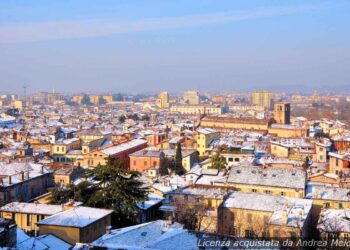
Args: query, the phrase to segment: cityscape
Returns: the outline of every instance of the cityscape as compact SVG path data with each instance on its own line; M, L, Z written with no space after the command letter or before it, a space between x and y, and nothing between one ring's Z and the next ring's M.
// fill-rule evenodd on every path
M302 1L199 1L109 1L48 1L44 3L5 0L0 6L0 249L27 250L128 250L281 249L350 249L350 124L349 31L345 28L350 22L348 1L311 1L307 4Z

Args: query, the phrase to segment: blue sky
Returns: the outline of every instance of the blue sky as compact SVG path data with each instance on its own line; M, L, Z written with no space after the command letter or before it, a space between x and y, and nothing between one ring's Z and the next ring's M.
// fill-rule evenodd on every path
M189 89L215 92L230 91L237 92L263 89L308 92L313 90L346 91L350 92L350 75L347 71L350 67L350 1L319 1L209 0L94 0L65 0L55 1L33 0L1 0L0 8L0 92L21 92L23 83L29 85L29 92L53 90L67 93L80 91L101 92L111 91L118 92L142 92L153 93L164 90L179 92Z

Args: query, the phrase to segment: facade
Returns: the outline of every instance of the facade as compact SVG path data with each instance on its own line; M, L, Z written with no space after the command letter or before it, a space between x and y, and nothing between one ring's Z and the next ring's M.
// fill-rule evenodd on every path
M204 156L206 154L207 150L208 147L211 142L216 139L219 139L220 135L221 134L217 131L213 129L209 128L199 128L198 130L197 128L197 133L196 137L197 141L197 151L198 151L200 156Z
M264 167L243 165L241 166L232 166L227 178L222 178L213 182L213 186L224 187L230 187L237 191L246 192L261 193L277 195L295 198L304 198L305 194L306 176L306 171L299 169L282 168Z
M15 221L18 227L28 233L37 235L38 231L38 227L37 227L36 223L53 215L64 211L64 207L60 205L51 205L35 203L13 202L0 208L0 214L1 218L10 219Z
M216 116L204 116L200 121L200 126L202 127L218 129L246 130L263 131L267 131L269 127L269 121L265 119L243 118L228 117Z
M164 153L162 151L158 150L153 150L149 148L146 148L129 155L130 161L130 170L137 171L141 173L145 171L154 167L160 167L161 161L164 157Z
M11 202L18 201L22 201L27 202L34 198L43 194L47 193L47 189L53 185L52 177L52 173L48 171L40 164L29 163L23 162L14 162L10 163L0 163L0 182L1 180L0 189L0 205L4 205Z
M97 239L101 236L106 232L106 228L111 225L111 218L112 210L101 209L86 207L79 206L72 209L56 214L36 223L39 228L39 235L51 234L73 245L77 243L89 243Z
M256 193L252 193L232 192L224 201L222 205L219 209L218 224L218 233L224 235L249 238L263 237L288 238L292 240L297 238L308 238L311 234L311 217L312 201L304 199L292 198L287 197Z
M167 92L162 92L159 94L159 98L157 100L157 106L160 108L165 109L169 108L169 93Z
M110 157L115 160L121 163L123 167L129 169L130 163L129 154L136 152L142 149L147 147L147 141L143 139L135 139L130 141L113 146L111 146L93 151L87 154L83 155L83 159L78 159L76 162L78 165L83 166L97 167L99 165L105 165L108 157Z
M267 91L256 91L252 93L252 104L255 105L262 106L268 109L272 108L271 107L271 92Z
M213 105L204 105L197 104L199 105L172 105L170 109L170 112L173 113L177 113L185 115L199 115L203 114L212 115L220 115L223 113L223 109L221 106Z
M282 124L290 124L290 117L291 113L290 104L288 103L283 103L279 102L274 104L274 118L277 123Z
M190 105L198 105L200 102L200 97L198 92L196 91L186 91L185 93L184 91L183 98L183 102Z

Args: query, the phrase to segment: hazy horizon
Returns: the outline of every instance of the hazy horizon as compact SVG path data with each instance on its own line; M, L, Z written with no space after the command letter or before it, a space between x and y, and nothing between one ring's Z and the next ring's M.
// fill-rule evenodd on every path
M155 93L165 90L174 93L179 93L188 89L195 89L202 92L243 92L266 89L275 92L279 91L309 93L315 90L323 92L350 92L350 31L348 27L350 6L350 1L257 1L201 0L193 1L127 0L115 1L109 0L93 1L87 0L65 1L4 0L0 2L0 92L23 94L23 83L28 84L28 94L40 91L52 91L65 93L90 92Z

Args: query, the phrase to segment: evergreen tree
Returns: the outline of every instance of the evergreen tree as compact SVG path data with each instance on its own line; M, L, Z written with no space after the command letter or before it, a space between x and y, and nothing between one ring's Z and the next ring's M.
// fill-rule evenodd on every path
M124 123L126 119L127 118L123 115L119 117L119 121L120 123Z
M84 95L84 96L81 101L81 104L86 105L92 105L92 104L88 95Z
M145 201L148 190L143 187L142 181L138 180L139 172L129 171L125 169L118 163L109 158L106 165L102 165L92 169L86 173L95 192L91 194L87 202L87 205L95 207L113 209L119 218L120 219L124 218L133 219L137 212L136 202Z
M181 175L185 173L185 171L182 164L182 154L181 143L177 143L175 158L174 166L175 170L174 168L176 174Z
M103 105L107 103L106 99L105 99L102 97L100 97L99 100L99 105Z
M226 160L221 154L220 149L218 152L213 154L211 158L211 164L210 168L215 169L217 169L221 171L227 171L227 164Z
M168 158L165 157L161 159L160 162L159 174L162 176L170 174L169 173L169 169L171 169L171 164L172 164Z

